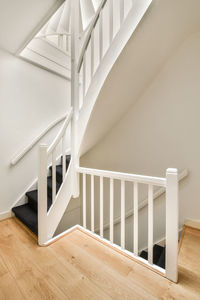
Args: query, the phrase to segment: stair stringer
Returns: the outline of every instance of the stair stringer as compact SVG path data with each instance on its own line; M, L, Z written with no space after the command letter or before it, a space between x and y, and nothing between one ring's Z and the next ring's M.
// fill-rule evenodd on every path
M46 218L46 224L48 224L48 240L50 240L53 236L63 215L64 215L66 209L72 197L72 193L73 189L72 190L73 170L73 166L71 160L63 183L62 184L57 195L57 197L56 202L52 205L45 218Z
M84 99L84 104L81 109L79 113L79 117L77 123L77 145L78 155L81 156L82 154L82 148L81 148L87 128L90 119L97 100L101 90L106 80L106 79L115 63L117 59L121 53L137 27L150 5L153 0L136 0L133 6L121 27L119 31L114 38L109 48L103 58L95 74L92 79L91 83Z

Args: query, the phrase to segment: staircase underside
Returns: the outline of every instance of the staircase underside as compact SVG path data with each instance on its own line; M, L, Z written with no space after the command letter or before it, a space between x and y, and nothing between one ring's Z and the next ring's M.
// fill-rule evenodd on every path
M179 283L177 284L171 282L140 264L118 252L80 229L76 229L54 243L47 247L39 247L34 239L13 219L9 219L0 223L0 299L102 299L188 299L200 299L200 230L188 227L184 228L179 255Z

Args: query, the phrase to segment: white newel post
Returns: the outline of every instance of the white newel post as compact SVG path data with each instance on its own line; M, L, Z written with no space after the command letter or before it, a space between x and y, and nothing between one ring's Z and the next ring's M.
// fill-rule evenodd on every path
M179 214L179 210L178 187L178 173L177 169L167 169L166 176L166 277L172 281L177 282L178 278L178 234Z
M39 148L39 155L38 176L38 241L39 245L43 245L48 239L47 224L47 145L43 144L41 144Z
M73 197L75 198L79 196L79 174L76 170L76 167L79 167L79 158L77 148L77 122L79 110L79 78L77 68L78 51L79 39L79 0L72 0L71 3L71 10L72 14L71 23L71 104L73 107L73 115L71 125L71 155L73 170L73 176L72 185Z

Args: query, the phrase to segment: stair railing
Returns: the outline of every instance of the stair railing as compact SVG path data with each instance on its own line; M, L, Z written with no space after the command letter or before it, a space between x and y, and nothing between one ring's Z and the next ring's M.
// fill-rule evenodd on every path
M80 48L80 52L78 57L77 68L78 77L80 85L79 96L80 96L79 105L80 110L84 102L84 99L92 79L101 63L107 51L111 45L113 41L114 37L120 29L126 17L133 6L133 0L102 0L98 8L86 34L82 45ZM108 41L106 46L105 41L108 33ZM98 59L94 57L98 54Z
M90 177L90 189L89 193L91 198L91 214L89 217L91 221L91 226L89 230L94 233L95 227L95 214L94 212L95 196L94 177L99 177L99 194L100 204L99 208L100 214L100 237L104 239L104 178L108 178L110 182L110 200L109 198L110 213L109 240L112 245L114 245L114 207L115 203L114 186L115 179L121 182L121 242L120 247L122 251L125 251L125 235L126 231L125 222L125 193L126 189L125 184L127 182L133 182L133 205L134 209L133 222L134 226L133 237L133 256L135 259L143 262L153 269L162 272L169 279L177 283L178 275L178 265L177 261L178 253L178 175L177 169L167 169L166 174L166 178L153 177L140 175L131 174L99 170L78 167L77 172L83 175L83 227L87 229L87 213L88 211L86 201L88 190L87 192L86 176ZM154 221L154 206L153 195L154 187L161 187L166 189L166 270L163 269L153 264L153 257L154 235L153 227ZM138 235L139 201L138 197L139 189L139 184L144 184L148 186L148 262L145 260L139 257L138 243L139 239Z
M55 204L57 200L56 187L56 155L58 148L61 143L62 147L62 171L63 183L66 176L66 151L67 147L66 142L66 132L71 122L72 117L73 113L73 109L71 108L68 113L63 125L56 137L52 143L49 147L45 144L41 144L39 148L39 159L38 182L38 241L41 246L53 236L49 236L48 227L48 221L49 223L48 216L49 212L47 208L48 195L47 194L47 184L48 164L50 158L52 162L52 205L50 209L51 210ZM62 190L62 184L60 188ZM53 222L53 220L50 221Z

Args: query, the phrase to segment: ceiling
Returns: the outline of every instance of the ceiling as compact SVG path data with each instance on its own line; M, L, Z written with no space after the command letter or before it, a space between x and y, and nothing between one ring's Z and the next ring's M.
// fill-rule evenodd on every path
M64 1L64 0L13 0L0 0L0 48L8 51L12 53L16 53L22 50L26 45L36 34L51 16L58 8Z

